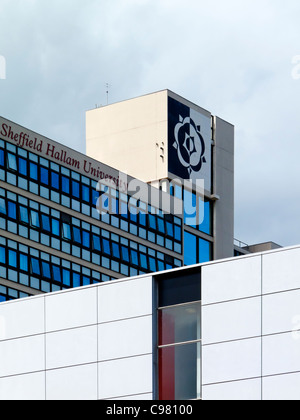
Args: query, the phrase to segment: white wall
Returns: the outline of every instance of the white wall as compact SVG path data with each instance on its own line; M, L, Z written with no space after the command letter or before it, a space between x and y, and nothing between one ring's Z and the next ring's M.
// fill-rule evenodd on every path
M152 277L146 277L127 281L107 283L82 289L72 290L19 301L8 302L0 305L0 400L62 400L133 399L152 399L153 386L152 381Z
M300 399L300 278L299 274L300 262L300 248L293 248L207 265L202 270L202 288L203 294L202 323L203 329L202 333L203 399L212 400L245 400L257 400Z

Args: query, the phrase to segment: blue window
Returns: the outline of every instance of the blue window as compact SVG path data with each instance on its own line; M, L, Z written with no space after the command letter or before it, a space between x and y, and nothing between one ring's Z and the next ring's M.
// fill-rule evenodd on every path
M198 238L194 235L187 232L185 232L184 237L184 263L186 266L191 265L197 264L198 262L197 249L197 240Z
M207 199L203 204L203 200L199 197L199 218L200 218L199 222L200 222L198 227L200 231L209 235L211 235L211 225L212 227L211 218L211 204Z
M80 274L76 273L73 273L73 287L80 287L81 285L81 278Z
M30 162L30 178L33 180L37 181L38 179L38 166L34 163Z
M173 224L169 222L166 222L167 234L169 237L173 237L174 235L174 233Z
M2 214L6 215L6 204L5 199L1 198L0 199L0 214Z
M61 235L60 230L60 222L56 219L52 219L52 234L56 236L60 236Z
M71 237L71 228L69 224L65 223L63 223L63 238L69 240L73 239Z
M86 231L82 231L82 245L87 248L90 248L90 233Z
M127 247L123 246L121 248L122 253L122 257L123 261L124 261L128 263L130 262L129 251L129 249Z
M8 255L8 263L10 267L17 268L17 253L15 251L9 250Z
M27 176L27 161L24 159L19 157L18 161L19 165L19 174L25 176Z
M0 166L4 167L4 150L0 149Z
M12 170L17 171L17 163L16 156L10 153L7 154L8 160L8 169Z
M49 173L48 169L47 169L43 167L41 167L40 170L40 179L41 183L45 185L49 185Z
M180 227L176 225L174 227L174 237L176 241L180 241L181 243L182 237L182 231L181 227Z
M103 252L108 255L112 254L111 253L110 246L110 242L108 240L104 239L103 240Z
M72 193L73 197L78 198L79 200L80 196L80 184L78 182L74 181L72 181Z
M63 278L63 284L66 286L71 286L71 274L69 270L64 269L62 270Z
M85 276L84 275L82 281L83 279L83 286L87 286L91 284L90 279L89 277Z
M60 267L53 265L52 269L53 273L53 280L57 282L61 282L61 272Z
M42 214L41 217L42 225L42 229L47 232L51 232L50 221L50 220L49 216L48 216L44 214Z
M30 211L31 217L31 226L38 228L40 227L39 213L33 210Z
M75 242L79 244L81 244L81 232L79 228L73 226L73 234L74 242ZM71 239L68 237L66 237L66 239ZM66 226L68 226L67 224ZM65 230L65 227L64 228Z
M165 229L164 220L160 218L157 219L158 224L158 228L159 232L163 234L165 233Z
M98 252L101 252L101 244L100 237L95 235L93 235L93 249Z
M62 176L62 192L66 194L70 194L70 179L64 176Z
M1 245L0 250L0 264L5 264L6 262L6 251L5 247L2 247Z
M141 253L140 256L140 261L142 269L148 270L148 260L146 255Z
M17 217L16 208L16 203L8 201L8 217L14 219L15 221Z
M120 259L120 249L119 244L113 242L112 245L112 254L114 258Z
M212 246L211 243L200 238L199 239L199 263L202 263L207 262L211 260L211 250Z
M28 209L25 207L21 206L19 207L20 215L20 220L22 223L29 224L29 222Z
M59 190L59 174L55 172L51 172L51 187L57 190Z
M156 217L153 215L149 214L149 227L154 230L157 230L156 223Z
M41 274L40 269L40 267L39 260L35 258L31 257L31 268L32 274L40 276L39 275Z
M24 254L20 254L20 269L23 271L28 272L28 256Z
M42 261L42 269L43 277L48 278L46 279L51 279L51 271L50 264L46 262Z
M82 185L82 200L88 203L90 203L90 188L88 186L84 185Z
M98 191L94 189L92 189L92 205L95 206L96 206L98 201L99 197L100 196Z
M137 251L131 249L131 260L132 264L138 266L139 264L138 258L138 254Z
M145 226L146 226L146 213L141 211L140 210L139 217L139 221L140 225Z
M151 272L155 272L157 271L156 262L155 258L151 257L149 257L149 265Z

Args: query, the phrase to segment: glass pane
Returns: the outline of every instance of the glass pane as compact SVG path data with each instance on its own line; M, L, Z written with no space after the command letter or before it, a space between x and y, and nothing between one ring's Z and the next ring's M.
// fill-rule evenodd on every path
M31 225L34 227L40 228L38 227L40 227L39 214L38 212L31 210Z
M25 176L27 176L27 161L25 159L21 158L18 159L19 163L19 174Z
M62 189L63 193L69 194L70 192L70 182L69 178L68 178L64 176L62 176Z
M201 350L200 343L189 344L159 349L159 400L187 400L201 398Z
M202 232L207 233L205 234L211 235L211 229L212 225L211 220L211 204L207 199L203 204L203 200L200 196L199 199L199 225L198 229Z
M65 223L63 223L63 235L64 239L72 240L71 239L71 229L70 225L69 225Z
M39 275L40 275L40 269L39 260L38 260L35 258L31 258L31 264L32 270L32 274Z
M6 204L5 199L1 198L0 201L0 213L6 215Z
M20 213L20 220L23 224L24 223L28 224L29 223L28 210L26 207L21 206L19 207Z
M16 156L12 154L8 153L8 168L12 170L17 171L17 167Z
M0 247L0 264L5 264L6 262L6 249L4 247Z
M200 303L185 305L163 309L159 311L159 345L165 345L190 341L199 340L201 337L201 320Z
M42 184L48 185L49 183L49 173L48 169L41 167L40 170L40 180Z
M73 226L73 232L74 242L75 242L79 244L81 244L81 232L79 228ZM64 231L65 229L65 223L64 225ZM71 239L69 238L67 237L67 239ZM68 226L67 224L66 226Z
M10 202L9 200L8 205L8 217L13 219L16 220L16 204L14 202Z
M202 263L207 262L211 260L211 251L212 247L211 243L200 238L199 239L199 263Z
M93 235L93 249L96 251L101 252L101 246L100 237L95 235Z
M58 190L59 188L59 174L55 172L51 172L51 184L52 188L54 188Z
M30 163L30 178L34 180L37 180L38 178L38 168L36 164L31 162Z
M51 228L50 230L50 220L49 216L43 215L43 213L41 217L42 221L42 229L48 232L50 232Z
M198 263L197 252L197 237L185 231L184 236L184 263L186 266L193 265Z

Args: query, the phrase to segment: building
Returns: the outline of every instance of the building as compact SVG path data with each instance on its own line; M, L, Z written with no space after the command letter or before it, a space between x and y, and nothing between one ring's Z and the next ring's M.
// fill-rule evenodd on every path
M88 157L4 118L0 117L0 301L24 297L161 271L232 256L234 251L233 240L234 130L233 126L167 90L87 112L87 141Z
M210 262L199 265L73 289L2 303L0 307L0 399L71 400L87 399L92 400L188 400L192 399L215 400L300 400L300 278L300 246Z

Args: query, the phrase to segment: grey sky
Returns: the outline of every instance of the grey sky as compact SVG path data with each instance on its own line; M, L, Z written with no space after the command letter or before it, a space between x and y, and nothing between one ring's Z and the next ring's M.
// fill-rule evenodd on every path
M63 0L0 0L0 55L6 58L6 80L0 80L0 114L5 117L80 151L85 152L85 111L106 102L105 83L111 83L109 101L113 102L168 88L205 108L236 126L236 183L235 236L247 243L272 240L283 245L300 244L300 167L299 162L300 140L300 79L292 78L292 58L300 54L300 2L296 0L209 0Z

